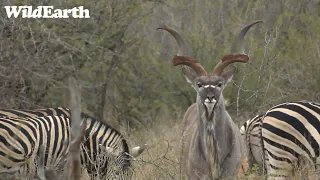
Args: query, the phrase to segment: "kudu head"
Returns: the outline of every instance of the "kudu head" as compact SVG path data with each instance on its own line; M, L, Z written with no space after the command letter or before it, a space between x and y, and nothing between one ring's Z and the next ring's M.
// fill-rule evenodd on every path
M226 85L230 82L233 76L234 70L235 69L231 68L227 71L224 72L224 69L229 65L236 62L240 62L245 63L249 60L248 56L244 54L243 45L244 37L247 31L254 25L263 21L255 21L243 27L239 34L236 38L235 43L233 48L234 54L225 55L221 60L215 67L213 71L210 73L207 72L198 61L187 56L183 56L181 50L186 49L184 40L178 32L172 28L167 26L164 26L157 28L168 31L175 39L178 45L178 53L173 59L173 66L184 65L190 67L190 68L183 67L182 70L187 80L193 87L196 91L198 95L198 99L204 107L207 112L211 115L215 108L218 103L223 101L221 94Z

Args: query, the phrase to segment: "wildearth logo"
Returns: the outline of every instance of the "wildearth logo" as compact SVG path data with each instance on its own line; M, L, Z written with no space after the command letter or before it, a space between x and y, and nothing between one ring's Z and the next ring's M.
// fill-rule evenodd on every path
M90 14L88 9L84 9L83 6L75 7L71 9L56 9L55 10L53 6L37 6L34 10L32 6L5 6L6 13L8 18L12 17L16 18L21 14L22 19L23 18L73 18L90 18Z

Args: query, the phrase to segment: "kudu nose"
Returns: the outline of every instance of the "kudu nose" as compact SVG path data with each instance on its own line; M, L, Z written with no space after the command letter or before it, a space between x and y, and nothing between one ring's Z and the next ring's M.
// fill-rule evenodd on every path
M211 103L212 101L213 100L215 96L213 95L207 95L207 98Z

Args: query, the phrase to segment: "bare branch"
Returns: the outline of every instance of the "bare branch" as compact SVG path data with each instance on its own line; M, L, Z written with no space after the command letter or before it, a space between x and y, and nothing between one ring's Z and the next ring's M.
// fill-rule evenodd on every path
M81 123L82 120L81 115L81 90L79 85L78 87L76 80L73 78L69 78L69 88L71 99L71 127L72 141L70 145L70 149L68 153L67 160L66 171L65 176L64 178L69 180L70 179L77 180L81 178L81 169L80 150L80 146L82 141L83 141L86 129L86 121L83 121L82 126Z
M37 178L40 180L46 180L45 173L45 166L44 168L45 164L44 160L45 152L45 146L43 145L41 145L39 151L38 167L37 174Z

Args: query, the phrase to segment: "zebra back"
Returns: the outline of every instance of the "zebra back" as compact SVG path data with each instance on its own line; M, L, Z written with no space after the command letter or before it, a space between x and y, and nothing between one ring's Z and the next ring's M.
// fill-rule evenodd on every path
M0 116L6 116L19 118L17 117L28 117L33 118L37 117L54 116L59 116L71 118L71 111L69 108L59 107L58 107L56 108L37 109L33 110L25 110L7 109L0 109Z
M262 124L262 135L264 150L268 159L266 162L267 171L269 176L284 177L288 177L294 169L295 165L301 163L301 159L308 161L315 168L319 167L320 163L319 151L320 149L320 105L314 102L300 101L296 101L292 102L289 102L277 105L267 111Z

